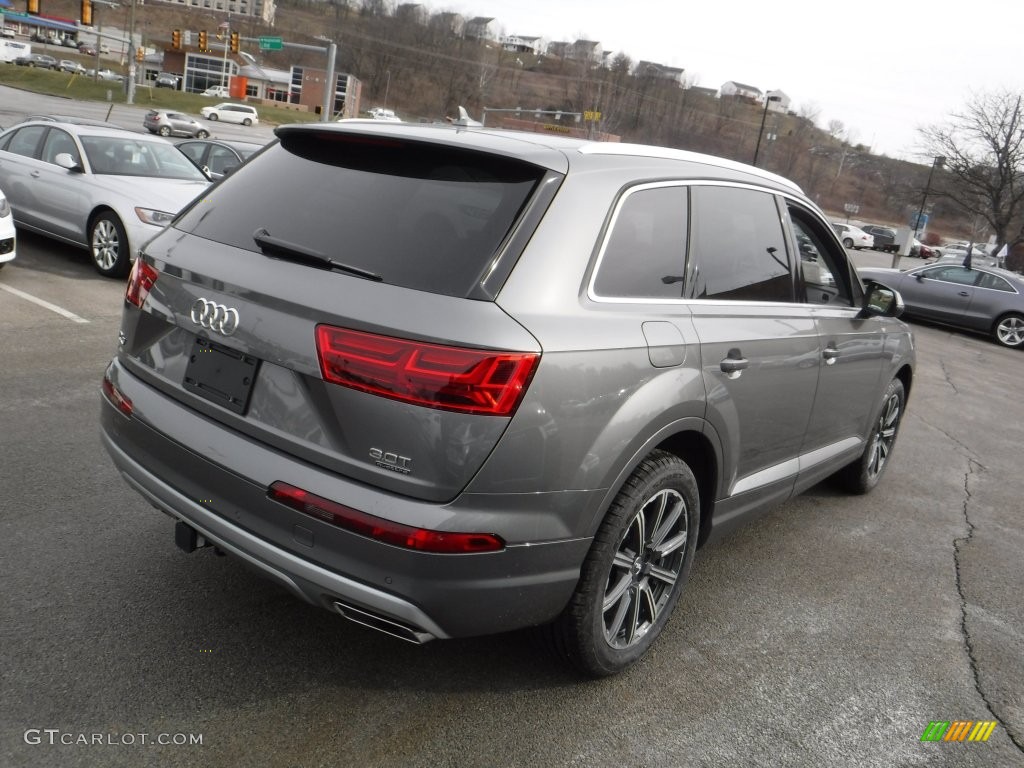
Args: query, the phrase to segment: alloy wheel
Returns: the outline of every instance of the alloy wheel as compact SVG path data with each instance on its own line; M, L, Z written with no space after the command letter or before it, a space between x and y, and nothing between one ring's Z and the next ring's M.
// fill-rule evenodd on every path
M613 560L602 604L605 639L612 648L625 649L637 644L655 624L669 600L684 563L688 533L688 520L686 502L676 490L665 489L658 492L640 506L639 511L626 528Z
M120 249L120 239L116 226L109 219L101 218L96 224L93 231L92 246L93 260L103 270L111 270L117 261Z
M868 462L867 473L871 476L876 476L881 473L894 444L901 414L901 399L896 392L890 394L885 403L872 437L871 453Z

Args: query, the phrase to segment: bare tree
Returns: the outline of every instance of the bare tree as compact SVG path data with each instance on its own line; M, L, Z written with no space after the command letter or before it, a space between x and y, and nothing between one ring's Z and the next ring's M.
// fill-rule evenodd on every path
M1024 241L1024 94L1005 91L977 95L967 104L964 112L952 115L948 124L919 129L925 152L931 156L944 158L948 184L935 190L946 197L967 214L983 218L995 233L998 248L1005 244L1011 247Z

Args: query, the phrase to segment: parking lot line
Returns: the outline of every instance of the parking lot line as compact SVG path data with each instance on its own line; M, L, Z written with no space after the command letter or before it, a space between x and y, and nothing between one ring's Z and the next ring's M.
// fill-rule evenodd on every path
M89 323L90 321L75 314L63 308L15 288L6 285L0 284L0 288L10 293L56 313L76 323Z

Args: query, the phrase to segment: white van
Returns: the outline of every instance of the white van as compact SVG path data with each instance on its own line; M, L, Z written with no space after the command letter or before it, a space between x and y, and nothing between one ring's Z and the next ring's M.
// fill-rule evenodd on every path
M225 122L238 123L246 126L258 124L259 120L257 111L254 107L242 104L222 103L214 106L203 107L199 112L204 118L213 121L221 120Z
M22 57L28 57L31 53L31 44L0 38L0 61L11 63L16 59Z

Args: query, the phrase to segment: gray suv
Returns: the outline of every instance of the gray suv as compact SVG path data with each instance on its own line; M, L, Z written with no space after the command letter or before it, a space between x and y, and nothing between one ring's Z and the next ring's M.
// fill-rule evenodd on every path
M889 463L912 380L914 352L896 291L859 281L829 222L792 182L754 168L684 151L457 127L363 122L279 127L277 142L215 186L144 247L128 284L118 352L103 377L102 440L126 480L150 503L174 519L177 545L189 552L207 546L236 556L310 602L359 623L415 643L534 627L555 653L593 676L615 673L638 659L661 632L679 598L698 545L830 476L853 493L871 490Z

